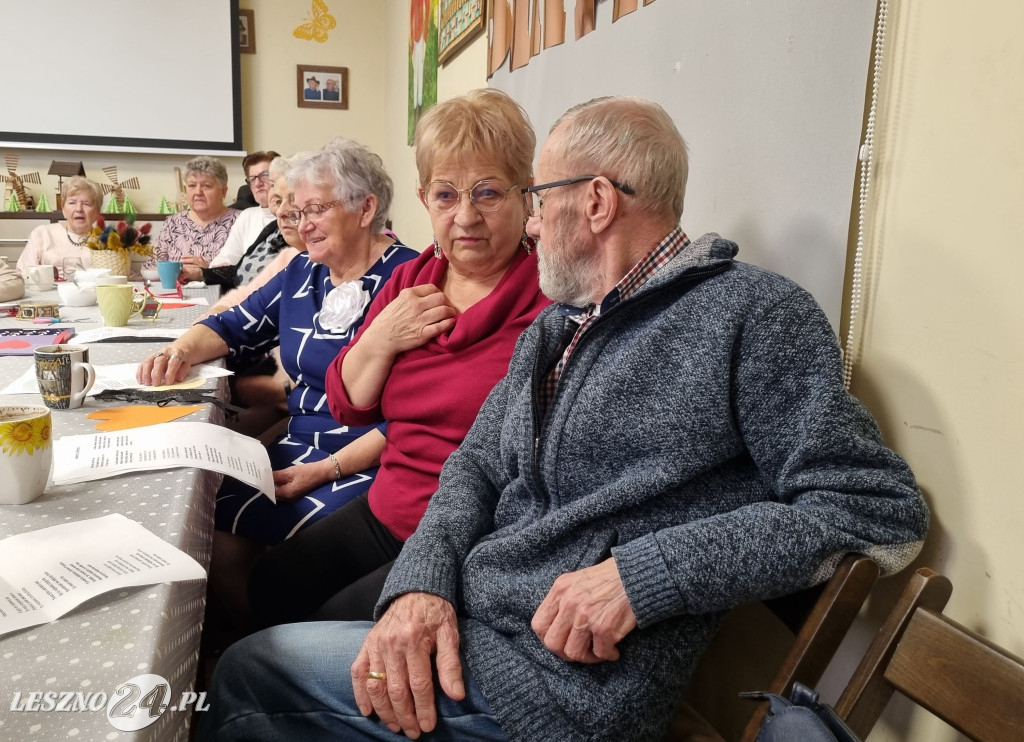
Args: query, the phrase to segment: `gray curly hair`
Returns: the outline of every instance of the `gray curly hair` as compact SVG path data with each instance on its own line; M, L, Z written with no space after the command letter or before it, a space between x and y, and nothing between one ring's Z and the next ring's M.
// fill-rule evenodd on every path
M352 210L369 195L375 195L377 202L377 209L370 227L371 233L380 234L385 228L393 195L393 182L385 169L381 158L362 144L343 137L335 137L319 151L293 156L287 178L290 187L294 189L299 183L332 188L335 198L345 202L347 207Z
M226 167L219 159L204 155L200 155L188 161L185 165L185 172L186 178L192 174L207 174L213 176L223 188L228 186L228 173Z

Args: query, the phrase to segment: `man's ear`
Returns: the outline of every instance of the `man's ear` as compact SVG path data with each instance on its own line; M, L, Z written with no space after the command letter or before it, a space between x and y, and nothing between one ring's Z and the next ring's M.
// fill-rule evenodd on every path
M593 233L597 234L607 229L613 222L618 212L618 193L608 179L603 177L599 177L587 183L584 215L588 222Z

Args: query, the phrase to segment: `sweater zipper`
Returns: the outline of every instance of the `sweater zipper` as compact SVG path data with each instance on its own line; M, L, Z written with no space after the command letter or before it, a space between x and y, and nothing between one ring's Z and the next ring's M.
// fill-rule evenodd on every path
M636 306L640 302L657 295L662 291L680 284L690 283L725 271L730 267L732 261L725 261L716 265L687 272L666 284L643 293L634 300L625 302L626 306ZM539 391L538 369L540 358L539 353L534 362L533 408L533 455L532 468L535 485L540 488L538 464L542 427L542 422L539 418L537 399ZM574 355L592 335L593 330L607 317L615 313L624 303L619 303L597 317L587 333L581 338L574 351ZM562 371L548 407L549 412L555 405L567 367Z

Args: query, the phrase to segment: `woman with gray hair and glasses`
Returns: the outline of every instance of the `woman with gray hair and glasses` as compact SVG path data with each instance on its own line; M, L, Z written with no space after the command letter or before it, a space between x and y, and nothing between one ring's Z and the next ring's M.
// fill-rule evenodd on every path
M289 421L287 432L268 447L275 478L277 504L237 480L226 479L217 497L210 584L236 622L244 616L246 580L251 564L267 545L279 543L365 491L374 479L384 439L376 420L360 426L341 427L331 416L326 399L325 376L332 361L353 338L373 297L385 287L395 268L419 255L383 232L394 189L379 157L354 141L338 138L317 152L295 158L285 178L294 191L294 207L282 206L277 217L283 226L296 226L308 250L238 305L203 320L170 345L147 358L138 368L138 381L149 386L183 381L193 364L228 355L237 366L249 358L257 359L279 343L282 366L295 384L288 397Z
M189 209L172 215L165 220L156 241L153 258L147 261L146 266L153 269L156 262L163 260L181 261L185 267L199 269L208 267L210 262L221 250L236 219L240 212L225 205L224 200L227 194L228 176L225 166L217 158L199 155L186 163L185 186Z

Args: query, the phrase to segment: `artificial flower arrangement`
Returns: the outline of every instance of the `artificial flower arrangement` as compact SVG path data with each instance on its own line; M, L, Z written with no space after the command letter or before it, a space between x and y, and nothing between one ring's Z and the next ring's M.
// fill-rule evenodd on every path
M123 221L119 221L116 226L107 226L102 216L98 218L95 225L90 232L87 245L90 250L128 251L146 257L153 255L153 251L150 246L152 225L146 222L139 227L134 227L134 215L130 215Z

